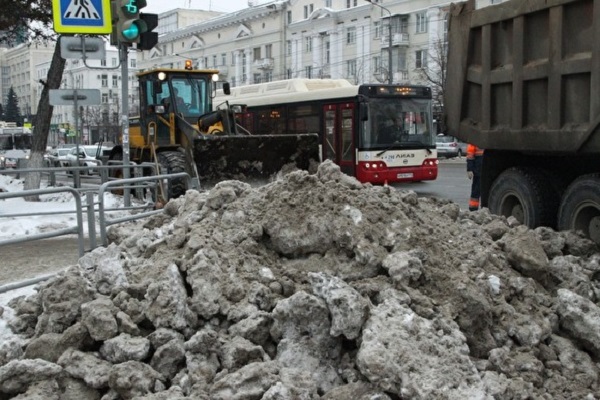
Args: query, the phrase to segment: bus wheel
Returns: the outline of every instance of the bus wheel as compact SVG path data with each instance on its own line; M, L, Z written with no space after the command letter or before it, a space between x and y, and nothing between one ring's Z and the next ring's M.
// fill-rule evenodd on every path
M164 151L157 154L158 161L161 168L160 175L168 174L172 174L186 171L185 164L185 154L178 151ZM178 178L174 179L169 179L165 187L166 191L165 195L168 197L166 200L179 197L185 194L187 187L185 178Z
M561 201L558 218L558 230L571 230L582 231L586 236L596 243L600 244L600 175L596 174L579 177L568 187L563 196Z
M510 168L500 174L493 183L490 189L488 204L490 210L493 214L515 218L521 223L531 228L542 226L556 227L556 222L555 218L559 202L559 195L553 187L550 179L539 170L531 168Z

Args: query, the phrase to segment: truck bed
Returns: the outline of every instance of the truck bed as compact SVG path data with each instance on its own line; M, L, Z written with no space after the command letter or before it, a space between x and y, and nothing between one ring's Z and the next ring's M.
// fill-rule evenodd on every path
M567 154L575 152L595 153L600 151L600 138L598 132L600 117L600 4L591 0L514 0L476 10L474 0L452 5L449 29L449 47L447 81L444 95L448 133L483 148L553 154Z

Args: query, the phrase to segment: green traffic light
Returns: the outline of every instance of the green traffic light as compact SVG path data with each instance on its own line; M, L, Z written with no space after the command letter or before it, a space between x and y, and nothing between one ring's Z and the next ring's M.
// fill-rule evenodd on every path
M123 29L121 33L123 37L129 40L133 40L137 38L139 36L140 32L139 27L135 24L131 24L128 28L124 29Z

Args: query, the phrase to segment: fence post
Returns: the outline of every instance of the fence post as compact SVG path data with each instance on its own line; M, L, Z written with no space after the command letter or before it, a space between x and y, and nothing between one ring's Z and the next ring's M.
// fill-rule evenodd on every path
M88 233L90 245L91 251L97 247L96 238L95 222L94 203L94 196L93 192L89 191L86 194L86 198L88 226Z

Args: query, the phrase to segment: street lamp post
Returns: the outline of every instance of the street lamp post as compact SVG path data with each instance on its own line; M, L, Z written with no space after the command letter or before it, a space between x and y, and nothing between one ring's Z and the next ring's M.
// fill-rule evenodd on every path
M364 0L388 12L389 13L388 34L388 83L391 84L393 83L392 62L392 15L391 11L387 8L377 3L374 3L373 0Z

